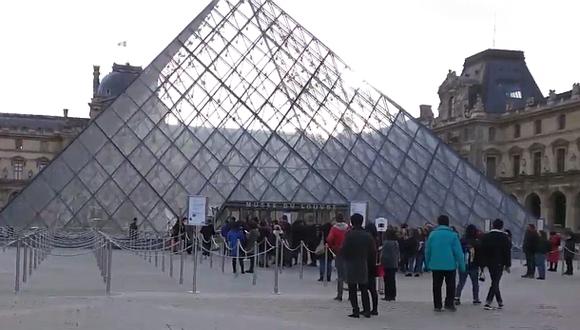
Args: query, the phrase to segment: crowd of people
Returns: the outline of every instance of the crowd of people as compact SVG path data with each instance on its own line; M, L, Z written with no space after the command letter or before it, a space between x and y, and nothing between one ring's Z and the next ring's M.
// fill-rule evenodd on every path
M428 223L421 227L397 226L388 226L385 232L378 232L373 222L364 222L361 214L353 214L348 222L340 212L332 223L317 225L312 221L297 220L290 223L285 215L279 220L260 220L255 217L241 221L232 217L221 226L219 233L226 243L223 253L232 257L232 272L237 274L239 269L241 273L253 273L255 263L260 267L271 267L275 262L284 267L293 267L300 263L319 267L319 281L332 281L333 262L337 275L335 300L342 301L345 282L348 287L348 297L353 310L349 316L355 318L378 315L378 301L377 278L382 278L384 285L384 301L395 301L397 296L396 273L409 277L419 277L426 272L430 272L432 276L434 310L438 312L445 310L454 311L461 302L463 289L469 278L472 290L472 304L480 305L480 285L489 276L489 289L485 297L484 310L503 309L503 301L500 289L500 282L504 272L510 272L512 245L511 231L503 229L503 221L499 219L493 221L491 230L486 233L470 223L461 234L451 225L446 215L438 216L436 227ZM562 252L566 266L566 275L573 275L572 261L576 253L574 236L570 231L562 235L554 232L537 231L534 225L529 225L525 235L522 249L526 257L526 273L521 277L534 278L537 270L539 280L545 280L546 262L549 266L548 271L556 271ZM201 228L203 240L203 255L209 256L211 245L210 240L216 232L211 224ZM171 232L173 237L187 239L185 222L177 221ZM249 259L249 271L245 270L244 259ZM272 248L277 242L281 252L277 253ZM358 305L358 291L361 295L362 309ZM445 299L441 294L445 283ZM494 299L497 305L492 307ZM259 253L258 260L254 260Z

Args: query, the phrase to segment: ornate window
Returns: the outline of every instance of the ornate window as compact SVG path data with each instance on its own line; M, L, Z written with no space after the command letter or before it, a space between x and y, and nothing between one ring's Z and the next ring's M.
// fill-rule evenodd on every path
M512 156L512 160L513 176L515 177L519 176L520 172L521 157L522 156L518 154Z
M13 179L18 180L22 180L23 178L23 174L25 163L24 159L20 158L16 158L12 160L13 174Z
M48 159L43 157L44 158L41 158L37 159L37 167L40 172L49 162L49 160Z
M566 148L560 148L556 149L556 172L558 173L562 173L565 171L566 153Z
M496 177L497 167L497 157L495 156L486 156L486 172L487 176L491 178L495 178Z
M533 174L538 176L541 175L542 165L542 152L540 151L536 151L532 153L533 161Z

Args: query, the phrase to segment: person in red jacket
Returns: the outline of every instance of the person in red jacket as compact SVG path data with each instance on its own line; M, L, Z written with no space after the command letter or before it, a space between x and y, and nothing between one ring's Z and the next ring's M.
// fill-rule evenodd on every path
M551 249L548 255L549 268L548 271L555 272L557 271L558 262L560 258L560 254L559 250L561 243L561 237L558 233L554 232L550 232L550 240Z
M336 223L331 229L326 240L329 248L336 256L335 260L335 264L337 271L337 295L334 299L338 301L342 301L344 280L344 263L340 253L346 234L349 229L349 225L345 221L344 217L342 213L338 213L336 217Z

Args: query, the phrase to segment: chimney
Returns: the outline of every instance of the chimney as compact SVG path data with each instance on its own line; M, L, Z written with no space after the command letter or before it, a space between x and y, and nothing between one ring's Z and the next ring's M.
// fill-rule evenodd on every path
M100 83L100 66L94 65L93 66L93 96L94 98L97 94L97 91L99 87Z
M64 118L68 118L68 112L69 110L65 108L64 110L63 108L63 116Z
M420 105L420 119L430 121L428 120L432 120L434 117L431 105Z

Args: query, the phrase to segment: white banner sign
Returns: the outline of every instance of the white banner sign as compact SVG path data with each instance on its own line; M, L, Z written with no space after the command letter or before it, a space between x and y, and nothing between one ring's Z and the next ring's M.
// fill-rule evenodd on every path
M388 224L388 220L385 218L384 218L380 217L382 218L377 218L375 221L375 225L377 229L378 232L386 232L387 230Z
M539 218L537 221L537 226L536 226L538 231L543 230L544 230L545 220L543 218Z
M207 198L202 196L188 196L188 224L195 226L201 226L205 225L206 221Z
M286 216L288 223L292 224L293 223L292 214L293 213L289 213L290 212L286 213L283 213L284 216Z
M351 216L356 213L361 214L363 217L363 228L366 222L367 202L351 202L350 205L350 214Z

